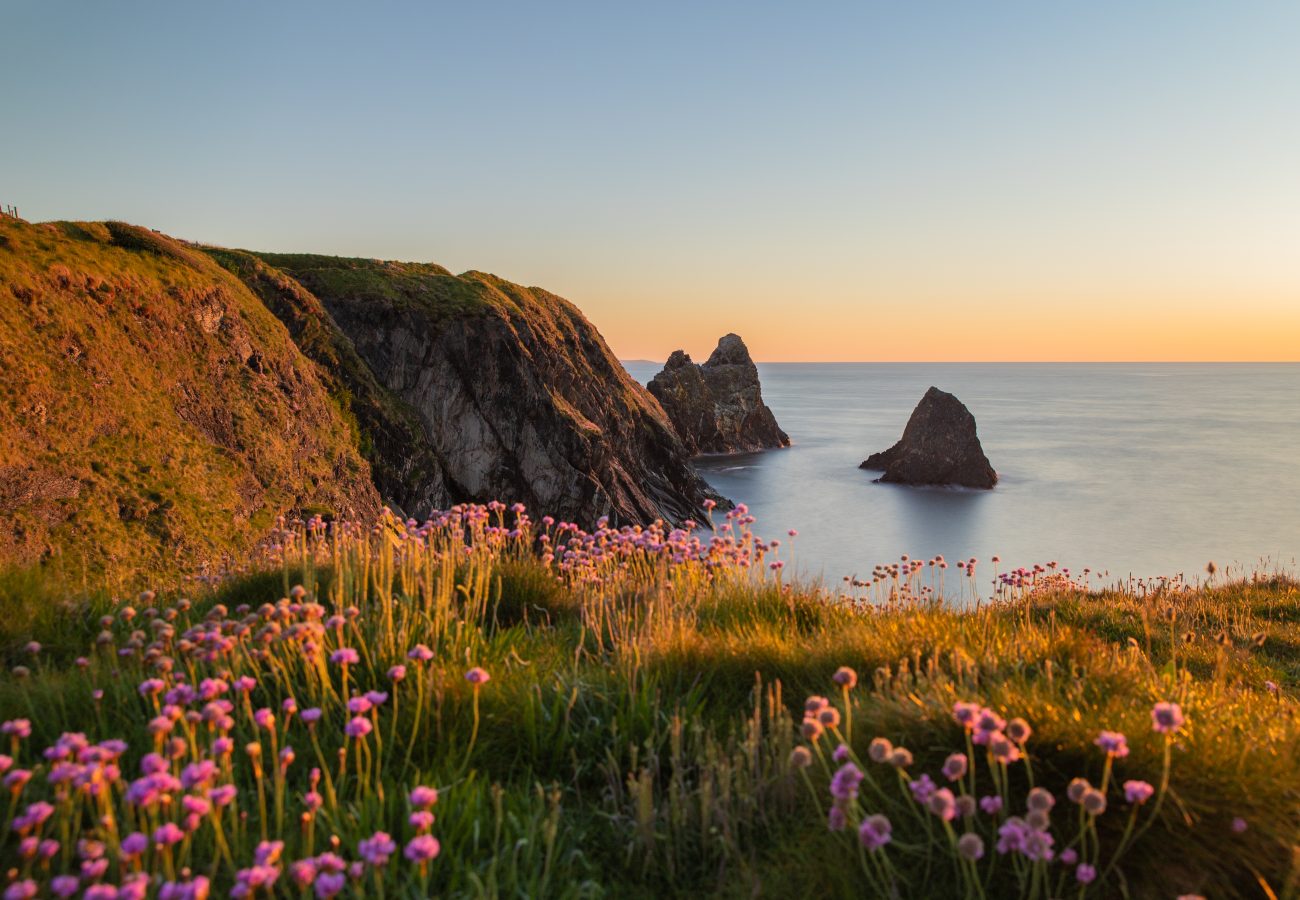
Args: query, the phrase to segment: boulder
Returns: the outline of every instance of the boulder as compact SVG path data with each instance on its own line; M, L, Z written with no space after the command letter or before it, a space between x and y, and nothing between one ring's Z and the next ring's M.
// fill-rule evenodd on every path
M930 387L910 417L900 441L887 450L873 454L860 465L861 469L883 470L884 474L877 480L882 482L921 485L959 485L973 488L990 489L997 483L997 475L983 451L978 437L975 419L966 407L952 394Z
M650 381L648 388L662 406L687 449L693 454L749 452L788 446L791 440L778 425L772 412L763 402L757 369L742 339L735 333L721 338L716 349L703 365L694 364L688 354L678 349L670 356L663 370Z

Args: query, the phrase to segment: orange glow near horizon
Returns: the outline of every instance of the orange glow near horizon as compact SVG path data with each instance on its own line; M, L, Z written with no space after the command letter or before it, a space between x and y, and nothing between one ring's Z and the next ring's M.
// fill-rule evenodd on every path
M739 333L758 362L1300 362L1300 301L1288 309L1275 307L1243 314L1207 310L1170 314L1146 304L1133 303L1126 309L1110 308L1075 314L1065 311L1022 312L1010 308L981 321L967 322L966 317L917 314L903 308L824 315L812 310L752 312L741 318L705 311L680 317L642 316L646 305L578 303L621 359L665 360L673 350L682 349L701 362L725 332Z

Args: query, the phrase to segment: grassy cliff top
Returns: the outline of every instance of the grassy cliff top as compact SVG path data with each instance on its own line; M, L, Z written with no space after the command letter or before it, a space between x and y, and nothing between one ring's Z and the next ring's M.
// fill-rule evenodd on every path
M219 566L242 553L269 531L280 513L320 509L345 514L377 509L378 502L346 418L277 318L238 280L200 250L144 228L117 222L59 222L35 224L0 217L0 522L0 564L40 564L61 570L74 583L86 574L149 572L176 564Z

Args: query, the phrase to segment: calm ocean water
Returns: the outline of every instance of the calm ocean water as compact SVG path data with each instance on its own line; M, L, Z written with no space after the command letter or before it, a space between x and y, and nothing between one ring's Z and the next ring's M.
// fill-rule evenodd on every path
M1300 364L765 364L759 366L765 400L795 444L787 450L696 460L699 471L721 494L750 505L760 536L784 538L787 528L800 531L792 549L799 569L833 581L850 574L868 575L875 564L911 556L981 559L1000 554L1004 568L1055 560L1077 572L1087 567L1117 578L1179 574L1199 577L1208 561L1246 571L1277 568L1294 572L1300 551ZM1001 481L992 492L873 484L876 473L856 468L867 455L897 441L914 406L931 384L953 393L969 407L977 421L981 442ZM645 384L661 366L647 363L626 363L633 377Z

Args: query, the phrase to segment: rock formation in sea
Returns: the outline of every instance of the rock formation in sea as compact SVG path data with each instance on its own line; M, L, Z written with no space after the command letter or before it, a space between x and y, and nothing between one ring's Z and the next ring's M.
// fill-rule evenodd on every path
M322 515L371 520L385 503L417 519L456 502L501 499L589 527L603 515L618 523L701 518L705 499L720 500L689 465L689 455L657 401L629 377L595 329L572 304L547 292L472 271L458 276L436 265L249 253L194 245L125 223L28 223L0 216L0 565L50 563L74 578L96 570L131 576L238 561L274 531L278 517Z
M985 489L992 488L997 483L997 475L984 453L978 439L975 419L966 407L952 394L930 387L910 417L900 441L885 451L873 454L860 465L861 469L884 470L878 481L918 485L956 485Z
M716 349L703 365L694 364L688 354L678 349L670 356L664 368L648 383L648 388L662 406L688 450L693 454L746 452L788 446L791 441L778 425L772 412L763 402L757 369L742 339L734 333L721 338Z

